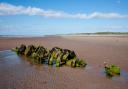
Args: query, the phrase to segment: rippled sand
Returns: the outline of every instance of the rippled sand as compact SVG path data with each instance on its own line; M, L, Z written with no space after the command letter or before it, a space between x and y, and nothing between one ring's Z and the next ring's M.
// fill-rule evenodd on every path
M85 68L72 68L65 66L58 68L50 66L44 65L33 65L28 62L24 57L20 57L18 56L13 52L9 50L4 51L0 51L0 89L128 89L128 42L128 38L116 37L108 37L110 38L102 37L73 37L69 37L59 38L56 37L52 38L29 38L25 39L19 38L21 39L16 38L10 39L0 39L1 42L0 45L2 49L3 50L7 48L15 47L17 45L21 43L29 44L33 43L38 44L43 44L47 47L50 48L56 45L63 48L68 48L76 51L77 55L82 58L85 57L87 62L88 62L88 66ZM103 67L102 65L104 61L107 61L111 63L114 63L120 66L122 70L121 72L121 76L117 76L111 79L106 77L104 73Z

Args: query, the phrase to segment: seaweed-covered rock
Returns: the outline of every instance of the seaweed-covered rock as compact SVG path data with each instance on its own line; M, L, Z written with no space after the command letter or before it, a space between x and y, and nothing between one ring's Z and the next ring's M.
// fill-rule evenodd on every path
M69 53L70 53L68 57L70 59L72 59L76 57L76 55L74 51L70 51Z
M26 46L22 44L19 49L19 53L21 54L25 54L24 53L26 49Z
M85 67L86 63L82 60L79 60L76 55L75 52L67 49L62 49L58 47L55 47L50 50L50 51L43 47L44 46L39 46L37 47L33 45L28 45L26 48L26 46L22 44L19 48L17 47L14 49L13 50L19 54L21 54L26 55L24 56L31 58L32 60L30 61L38 63L43 63L44 61L48 61L48 64L51 65L55 64L57 68L58 67L59 67L63 65L67 65L73 67Z
M106 75L107 75L111 77L115 75L120 75L120 68L118 66L114 65L108 65L110 66L105 66L105 71Z
M49 53L48 60L48 64L51 65L54 63L56 63L56 65L57 67L65 64L72 67L85 67L86 65L86 64L83 60L79 60L76 55L75 52L67 49L63 49L56 47L55 47L51 49Z
M71 51L67 49L63 49L62 53L62 57L61 58L62 62L65 62L69 59L71 58L69 58L70 54Z
M82 60L76 60L76 67L84 67L88 64L86 62L81 59Z
M22 43L20 47L13 48L12 50L16 52L18 54L22 54L23 55L26 49L26 46L23 44Z
M73 59L66 61L66 64L67 66L76 67L76 59Z
M19 54L18 51L18 47L14 48L11 49L11 50L17 53L18 54Z
M66 65L73 67L84 67L88 64L84 61L82 60L77 59L79 58L76 58L66 61Z
M31 57L33 60L34 58L36 63L40 63L44 62L47 58L48 54L48 50L42 46L40 46L32 48L33 50L30 57Z
M56 60L56 67L60 67L62 63L61 60L61 56L58 56Z
M56 60L60 58L57 58L62 56L62 49L58 48L59 47L55 47L53 48L49 51L48 58L48 64L51 65L55 62L58 61Z
M42 46L38 46L35 51L40 57L45 58L48 56L48 50Z
M31 56L33 59L39 59L39 55L37 53L33 52Z
M36 47L32 45L28 45L27 49L26 47L25 53L24 51L25 56L29 56L27 57L31 56L32 53L35 52Z
M32 52L31 59L32 57L32 62L35 63L41 64L42 63L46 60L41 56L34 52L33 54Z
M53 57L50 57L50 59L48 59L48 64L51 65L53 64Z

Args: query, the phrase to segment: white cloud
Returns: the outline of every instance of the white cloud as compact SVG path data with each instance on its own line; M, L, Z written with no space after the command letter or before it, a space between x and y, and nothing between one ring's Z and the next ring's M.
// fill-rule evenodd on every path
M39 8L29 6L27 7L21 6L17 6L6 3L0 3L0 16L7 15L16 15L20 14L31 15L36 15L46 17L62 18L69 18L84 19L117 19L124 18L128 18L128 15L123 15L116 13L108 13L94 12L90 14L82 13L80 13L72 14L61 11L47 10L46 10Z
M27 7L19 6L15 6L10 4L4 3L0 3L0 15L11 15L22 14L33 15L37 15L43 11L39 8L31 7L30 6L26 8Z

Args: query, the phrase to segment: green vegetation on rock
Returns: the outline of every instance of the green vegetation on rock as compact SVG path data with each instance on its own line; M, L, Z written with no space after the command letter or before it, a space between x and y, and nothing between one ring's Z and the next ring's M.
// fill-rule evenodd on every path
M116 75L120 75L120 68L118 66L114 65L108 65L110 66L105 66L105 71L106 75L111 77Z
M14 51L19 55L25 55L25 56L30 58L32 62L39 63L44 63L42 62L47 61L48 63L48 65L54 65L55 63L56 67L59 67L65 65L72 67L85 67L87 64L85 61L81 60L78 59L74 51L73 51L66 49L62 49L58 47L55 47L50 50L48 50L42 46L39 46L37 47L33 45L29 45L27 46L22 44L20 47L13 48L12 50Z

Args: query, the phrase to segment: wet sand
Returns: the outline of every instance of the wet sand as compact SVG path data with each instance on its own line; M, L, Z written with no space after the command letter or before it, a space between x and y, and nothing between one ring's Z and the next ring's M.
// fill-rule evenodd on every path
M24 38L0 38L0 77L0 89L128 89L128 37L126 36L95 36L97 37L91 36L85 36L87 37L82 36L76 37L78 36L64 36L62 37L56 37ZM49 49L55 46L57 46L74 50L79 58L85 58L88 64L89 65L85 68L79 69L81 68L72 68L65 66L58 68L45 65L40 66L34 65L31 64L22 57L19 57L14 53L9 50L13 47L23 44L29 45L27 44L43 45ZM103 62L105 61L120 66L122 70L121 72L121 76L114 77L110 79L106 77L103 68Z

